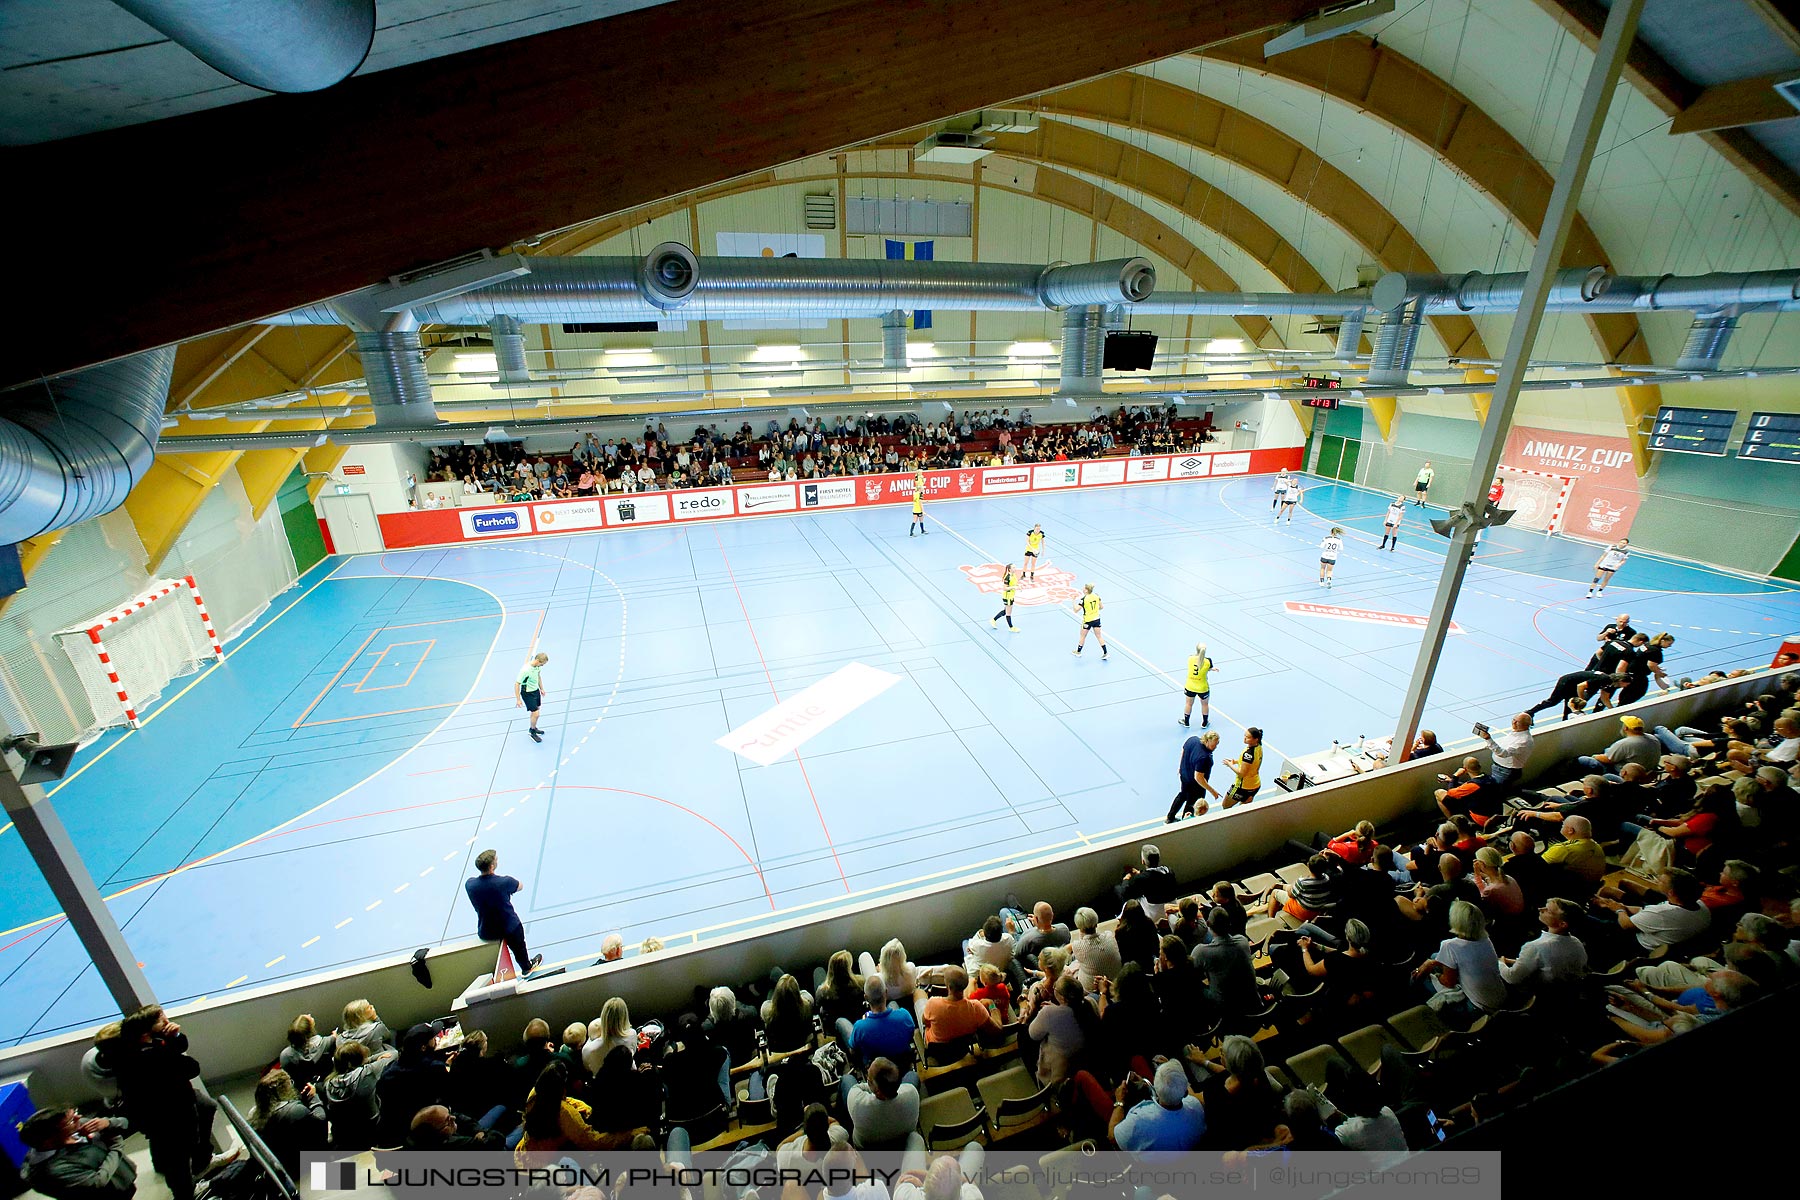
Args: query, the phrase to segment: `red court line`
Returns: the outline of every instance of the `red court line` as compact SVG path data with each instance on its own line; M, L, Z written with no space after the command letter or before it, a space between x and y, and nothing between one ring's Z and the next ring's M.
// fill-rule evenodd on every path
M416 777L438 773L467 769L469 764L464 764L453 767L440 768L419 772L409 773L408 777Z
M1552 608L1559 607L1571 601L1565 600L1559 600L1541 606L1533 613L1532 620L1533 627L1546 642L1559 652L1573 661L1580 661L1579 656L1573 654L1550 638L1542 629L1538 618L1545 612Z
M781 700L767 663L762 653L745 601L737 584L716 523L712 523L716 542L730 582L737 599L769 688L777 703ZM793 755L799 767L820 824L846 892L851 890L808 773L801 754L796 750Z
M66 922L66 917L58 916L57 918L36 927L10 942L0 946L0 954L39 934L56 928Z

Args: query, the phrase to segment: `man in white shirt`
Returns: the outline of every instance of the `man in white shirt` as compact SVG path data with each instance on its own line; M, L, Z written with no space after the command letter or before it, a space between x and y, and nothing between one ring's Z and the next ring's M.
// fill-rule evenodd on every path
M1673 867L1658 879L1658 886L1667 899L1659 903L1645 906L1633 906L1605 893L1615 889L1606 889L1593 900L1597 906L1615 912L1620 930L1635 934L1635 950L1651 951L1660 946L1673 946L1699 936L1711 926L1711 911L1699 902L1703 889L1697 877L1685 870Z
M1508 985L1534 990L1545 987L1577 983L1585 977L1587 966L1587 951L1582 942L1570 933L1570 916L1562 899L1550 898L1538 909L1538 920L1546 932L1521 947L1517 958L1501 958L1501 976Z
M1531 731L1532 719L1529 713L1520 713L1513 716L1510 729L1495 736L1484 727L1478 731L1492 752L1492 764L1487 777L1492 787L1508 787L1519 779L1531 756L1533 741Z
M1784 767L1790 767L1800 760L1800 721L1788 716L1778 716L1773 725L1773 732L1783 740L1765 754L1764 759L1768 763Z

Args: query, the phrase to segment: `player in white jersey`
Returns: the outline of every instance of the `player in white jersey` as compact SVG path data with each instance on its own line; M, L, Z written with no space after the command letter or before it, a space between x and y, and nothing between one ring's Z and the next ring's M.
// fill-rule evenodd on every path
M1287 470L1282 470L1273 482L1271 512L1277 512L1289 486L1290 480Z
M1628 539L1622 538L1605 550L1595 566L1595 574L1587 593L1587 598L1593 598L1597 595L1602 595L1616 570L1623 566L1629 556Z
M1298 477L1290 477L1285 490L1280 497L1280 507L1277 512L1276 521L1280 522L1282 515L1286 516L1288 523L1292 522L1293 514L1303 495L1303 491Z
M1334 526L1320 544L1320 568L1319 581L1320 585L1328 588L1332 587L1332 575L1337 561L1343 547L1342 528Z
M1397 495L1388 508L1384 517L1384 532L1381 546L1377 549L1397 549L1399 528L1403 520L1406 504L1404 497Z

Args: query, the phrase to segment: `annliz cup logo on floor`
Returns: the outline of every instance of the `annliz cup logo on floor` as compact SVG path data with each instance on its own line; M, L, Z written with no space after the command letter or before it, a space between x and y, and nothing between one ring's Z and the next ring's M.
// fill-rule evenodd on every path
M732 1200L789 1195L887 1197L904 1190L956 1196L960 1181L983 1195L1078 1195L1096 1200L1123 1200L1144 1195L1213 1200L1229 1196L1278 1195L1284 1200L1312 1200L1350 1189L1397 1200L1442 1200L1447 1194L1471 1200L1499 1200L1502 1185L1500 1152L1435 1150L1423 1153L1295 1152L1284 1150L1251 1153L1159 1152L1148 1159L1126 1152L1093 1150L1091 1141L1056 1153L991 1149L974 1142L955 1156L837 1149L811 1161L797 1156L784 1166L764 1144L754 1142L730 1152L690 1156L684 1149L528 1155L522 1163L505 1151L383 1152L376 1166L306 1154L304 1177L316 1194L386 1187L423 1200L530 1195L687 1194Z

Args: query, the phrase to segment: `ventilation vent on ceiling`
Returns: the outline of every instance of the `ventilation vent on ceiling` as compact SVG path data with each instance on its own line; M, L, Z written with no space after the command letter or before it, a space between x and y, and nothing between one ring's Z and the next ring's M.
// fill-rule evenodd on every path
M914 156L916 161L963 163L974 162L992 152L985 147L990 137L979 133L944 131L926 138L914 147Z

